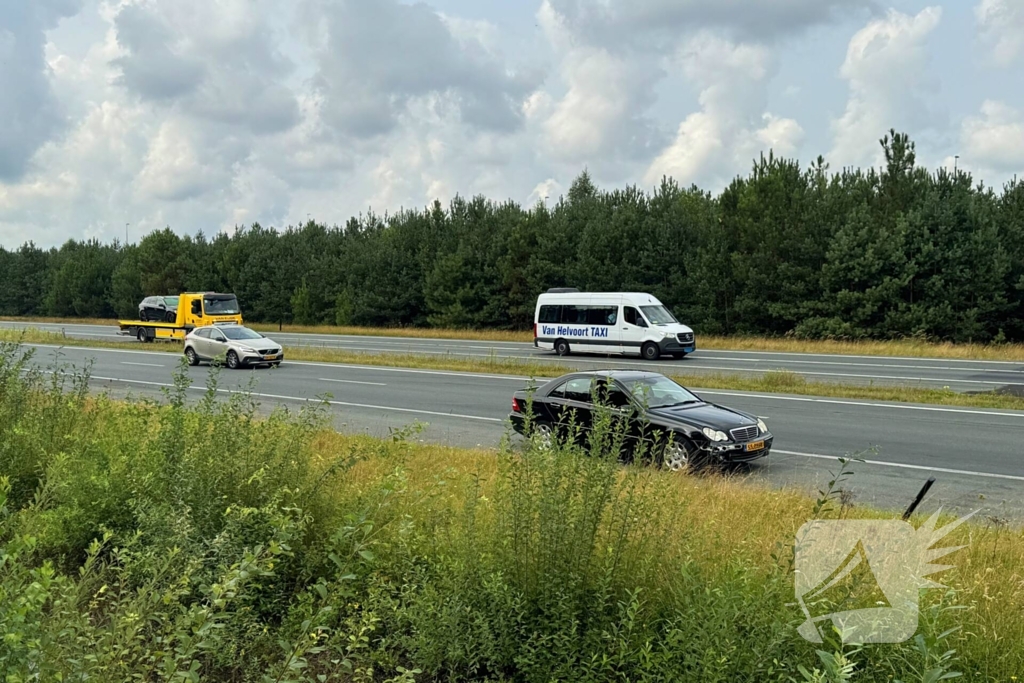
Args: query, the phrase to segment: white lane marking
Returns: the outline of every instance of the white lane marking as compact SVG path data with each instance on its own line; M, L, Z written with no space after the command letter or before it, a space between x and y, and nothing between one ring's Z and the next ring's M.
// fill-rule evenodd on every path
M387 411L455 418L491 422L503 422L503 418L497 418L464 414L387 406L330 400L323 400L265 393L255 393L254 396L259 397L300 402L324 402L330 405L363 408ZM173 387L173 384L167 383L98 376L92 376L93 380L163 387ZM242 390L217 389L217 393L236 394L252 393ZM188 390L207 392L208 388L201 386L189 385Z
M122 361L119 364L133 366L156 367L162 368L166 366L160 364L142 363Z
M798 396L790 396L736 392L730 392L692 387L693 391L703 394L749 398L760 398L774 400L832 404L866 407L888 408L934 412L943 412L1024 418L1024 411L1015 413L979 410L964 408L952 408L933 406L922 406L906 404L888 403L875 403L864 401L840 400Z
M362 385L383 386L388 386L384 383L360 381L340 379L328 378L318 378L318 381L328 382L345 383Z
M749 392L732 392L694 387L689 387L696 391L705 394L749 398L758 398L783 401L814 402L862 407L904 409L921 411L959 413L1024 418L1024 411L1013 413L949 407L911 405L906 404L832 399L786 395L778 395ZM477 379L493 379L522 382L531 380L541 383L554 378L548 377L531 377L462 372L442 371L376 366L290 361L287 365L295 365L338 369L343 368L387 372L448 376ZM157 352L76 347L63 347L35 344L26 344L26 346L72 349L161 356L167 355Z
M953 474L1002 479L1016 481L1024 481L1024 476L1020 476L965 470L891 462L864 459L858 461L872 465L908 469L921 470ZM772 449L772 453L817 459L836 460L841 456L833 456L776 449Z

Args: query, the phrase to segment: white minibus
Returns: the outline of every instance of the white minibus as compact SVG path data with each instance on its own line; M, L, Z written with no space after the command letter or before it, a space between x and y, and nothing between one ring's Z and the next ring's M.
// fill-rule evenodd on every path
M535 311L534 344L537 348L550 349L563 356L573 352L615 354L635 353L647 360L655 360L664 354L681 358L695 350L696 346L693 330L677 321L673 314L658 299L647 293L585 293L574 289L558 288L539 295Z

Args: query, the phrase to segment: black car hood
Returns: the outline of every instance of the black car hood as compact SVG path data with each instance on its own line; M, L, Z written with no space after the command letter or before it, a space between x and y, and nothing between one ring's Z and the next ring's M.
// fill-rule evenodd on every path
M756 418L748 414L713 404L707 403L700 403L658 408L652 408L648 410L649 417L656 420L691 425L699 427L708 427L718 430L726 430L737 427L756 424Z

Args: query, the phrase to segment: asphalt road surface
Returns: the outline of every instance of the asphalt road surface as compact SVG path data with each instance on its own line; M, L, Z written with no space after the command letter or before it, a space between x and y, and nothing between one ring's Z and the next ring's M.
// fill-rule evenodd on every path
M565 364L583 368L643 368L665 373L680 374L690 373L757 374L773 370L788 370L814 381L859 384L886 384L933 388L948 387L955 391L988 391L1014 385L1024 392L1024 363L866 356L707 350L699 349L683 360L667 359L647 363L634 356L616 357L574 354L564 360L549 351L538 350L530 343L331 335L325 334L268 333L271 337L287 346L304 346L337 349L358 353L386 353L473 358L513 358ZM70 337L130 341L114 327L87 325L31 323L32 327L50 331L63 332ZM0 327L23 328L26 323L0 321Z
M770 486L794 486L812 493L825 486L838 465L837 457L858 455L867 461L852 466L855 473L847 486L854 504L868 502L887 509L903 509L930 475L938 479L921 509L930 511L941 505L948 511L964 512L979 509L981 517L1024 522L1024 412L946 407L696 389L706 400L739 408L764 417L775 435L775 449L769 459L730 472ZM320 363L287 362L275 370L220 371L221 392L240 391L255 377L259 398L264 405L284 404L297 405L329 394L336 426L341 430L382 435L417 421L429 425L415 438L459 446L495 446L508 429L506 420L512 391L523 386L527 378L496 375ZM38 347L37 362L49 366L58 352L64 362L80 365L92 358L94 387L118 397L155 394L170 383L180 357L155 351ZM188 369L197 398L204 389L210 369L204 366Z

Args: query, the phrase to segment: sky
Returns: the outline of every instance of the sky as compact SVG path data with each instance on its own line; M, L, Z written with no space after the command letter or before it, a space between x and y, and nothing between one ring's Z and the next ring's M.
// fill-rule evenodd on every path
M11 249L29 240L47 248L74 239L124 240L168 226L180 233L209 235L257 222L278 228L314 220L337 225L358 214L395 212L462 195L552 205L584 168L604 189L634 184L652 190L665 175L717 192L767 150L809 163L821 154L833 169L881 164L880 138L893 127L917 143L919 164L962 168L996 189L1024 170L1024 0L430 0L0 0L0 245Z

